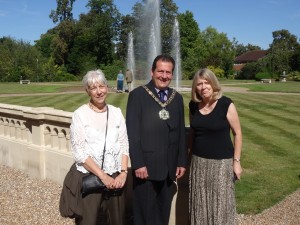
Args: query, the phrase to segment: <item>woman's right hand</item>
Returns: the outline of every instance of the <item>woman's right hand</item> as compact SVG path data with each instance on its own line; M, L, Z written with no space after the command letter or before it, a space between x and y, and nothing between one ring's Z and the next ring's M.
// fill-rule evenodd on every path
M102 180L102 181L108 189L113 189L114 187L114 179L110 176L106 174L104 174L101 180Z

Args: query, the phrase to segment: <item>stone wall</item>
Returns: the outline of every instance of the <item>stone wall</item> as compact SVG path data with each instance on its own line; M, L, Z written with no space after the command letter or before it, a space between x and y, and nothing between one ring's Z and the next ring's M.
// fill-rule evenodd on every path
M65 175L73 161L70 149L70 125L72 113L46 107L36 108L4 104L0 104L0 163L24 171L33 177L44 179L46 178L62 184Z

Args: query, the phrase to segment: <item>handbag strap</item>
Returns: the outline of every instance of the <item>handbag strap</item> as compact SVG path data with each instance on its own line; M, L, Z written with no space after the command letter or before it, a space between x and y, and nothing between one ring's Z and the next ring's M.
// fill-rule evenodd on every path
M103 157L101 169L103 169L104 160L105 156L106 146L106 139L107 135L108 123L109 109L108 105L107 107L107 118L105 132L105 139L103 153Z

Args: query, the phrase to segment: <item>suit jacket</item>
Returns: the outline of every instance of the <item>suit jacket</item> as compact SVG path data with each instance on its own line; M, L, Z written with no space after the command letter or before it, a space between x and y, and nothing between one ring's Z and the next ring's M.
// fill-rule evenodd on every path
M163 120L159 118L159 112L162 108L144 88L141 86L132 91L129 95L127 106L126 118L126 122L129 141L129 149L132 168L134 170L146 166L147 168L150 180L165 180L168 174L172 180L176 180L176 167L187 167L187 154L185 132L183 97L177 92L171 103L166 106L166 110L170 113L170 118L167 120ZM151 80L146 86L151 90L154 95L159 97ZM169 98L172 92L172 88L169 88L168 97Z

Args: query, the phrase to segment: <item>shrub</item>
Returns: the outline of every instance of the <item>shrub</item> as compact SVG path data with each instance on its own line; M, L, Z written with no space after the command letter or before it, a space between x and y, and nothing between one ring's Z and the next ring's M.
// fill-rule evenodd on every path
M223 78L225 73L224 74L224 70L219 67L210 66L206 67L211 70L215 74L217 78Z
M300 72L298 71L294 71L290 73L289 73L287 78L290 80L299 81L300 81Z
M255 80L260 81L262 79L267 79L271 78L271 74L267 72L260 72L255 75Z
M237 79L245 79L250 80L255 79L255 75L261 71L260 65L258 63L252 62L254 63L247 63L243 68L241 72L237 77Z
M121 61L115 60L113 64L109 65L100 65L99 69L101 69L104 73L107 80L116 80L118 74L121 69L124 75L126 70L126 69L123 62Z

